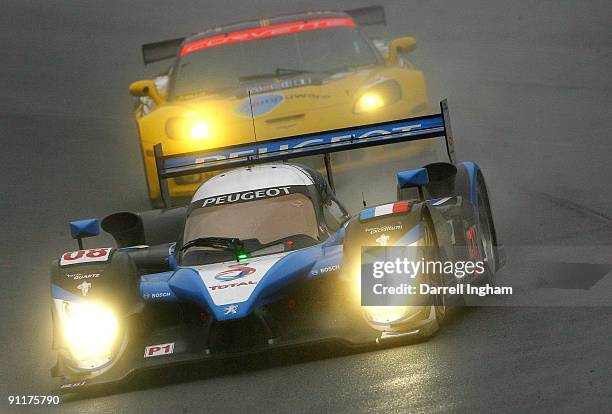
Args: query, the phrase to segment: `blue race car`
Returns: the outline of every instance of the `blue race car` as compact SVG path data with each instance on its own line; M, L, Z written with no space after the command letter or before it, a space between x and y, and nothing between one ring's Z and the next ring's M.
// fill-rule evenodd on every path
M476 163L455 163L447 106L443 101L440 114L192 153L164 155L160 144L155 149L160 186L165 200L169 200L165 179L202 172L223 171L201 184L189 205L137 213L118 212L103 219L100 226L114 237L118 247L83 248L82 238L99 234L98 220L81 220L70 223L72 236L78 240L80 250L64 253L52 268L51 285L54 344L59 359L51 374L64 379L60 389L66 393L127 379L134 373L148 369L270 349L329 342L352 346L370 345L413 336L428 337L438 330L451 297L440 293L431 304L419 306L361 306L359 295L359 259L361 246L423 246L445 260L484 259L487 268L470 281L494 283L494 275L502 262L484 178ZM443 136L449 159L417 169L398 172L398 199L385 204L366 208L352 218L335 195L330 153L347 150ZM284 161L311 155L323 155L328 176L308 167ZM457 284L456 279L436 276L433 285Z

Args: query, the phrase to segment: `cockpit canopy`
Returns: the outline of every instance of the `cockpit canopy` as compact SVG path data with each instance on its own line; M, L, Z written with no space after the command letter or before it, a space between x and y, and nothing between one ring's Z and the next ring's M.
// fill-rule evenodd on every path
M182 241L183 246L198 239L215 238L239 239L251 257L261 255L286 252L318 244L330 234L321 210L321 204L325 204L324 185L315 182L322 178L302 167L289 164L269 164L236 169L214 177L202 185L196 193L190 206ZM235 259L232 250L191 243L193 246L182 252L180 257L183 265L207 264Z

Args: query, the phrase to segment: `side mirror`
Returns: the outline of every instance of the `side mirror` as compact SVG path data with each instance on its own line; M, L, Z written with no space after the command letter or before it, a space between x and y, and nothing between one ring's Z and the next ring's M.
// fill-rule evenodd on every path
M428 172L426 168L417 168L419 169L408 170L402 171L397 174L398 188L398 197L402 194L402 190L416 187L418 190L419 199L423 200L424 198L423 191L422 187L429 183L429 177Z
M82 238L95 236L99 235L100 231L99 223L97 219L84 219L70 222L70 230L72 238L78 240L78 245L80 250L83 250Z
M150 80L142 80L134 82L129 86L129 90L130 94L136 97L150 97L154 102L157 105L164 103L164 98L160 94L154 82Z
M389 51L388 56L386 60L386 65L391 66L397 64L398 56L399 53L408 53L414 51L416 48L416 39L413 37L400 37L402 38L397 38L391 41L388 46Z

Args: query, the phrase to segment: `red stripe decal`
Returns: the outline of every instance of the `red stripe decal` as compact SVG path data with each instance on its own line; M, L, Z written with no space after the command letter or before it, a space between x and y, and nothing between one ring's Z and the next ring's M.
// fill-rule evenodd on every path
M401 212L405 212L409 210L409 205L407 200L403 200L405 201L401 201L394 203L392 212L395 213Z
M184 45L181 50L180 56L209 48L241 42L283 35L305 31L330 28L339 27L356 27L355 22L350 18L325 18L321 19L294 22L239 31L217 36L201 39Z

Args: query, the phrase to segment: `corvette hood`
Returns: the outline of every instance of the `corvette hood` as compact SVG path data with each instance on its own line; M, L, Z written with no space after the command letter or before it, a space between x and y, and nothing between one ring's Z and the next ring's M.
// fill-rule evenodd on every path
M276 79L272 78L253 81L229 92L223 94L198 97L187 100L181 100L177 101L193 110L208 112L212 110L219 110L250 119L250 112L248 92L250 90L254 118L263 118L283 116L296 111L305 111L315 107L326 107L346 103L354 94L369 78L374 77L382 70L378 69L363 69L358 71L342 72L331 75L313 74L304 74Z
M320 74L306 74L278 79L266 79L246 84L240 88L224 94L194 97L172 101L159 111L163 119L180 116L202 119L211 126L211 138L210 145L219 146L239 144L252 139L254 123L257 131L257 139L271 139L286 136L318 131L324 129L334 129L348 126L355 121L342 114L354 116L352 108L357 98L370 86L388 79L395 78L384 68L370 68L349 72L344 72L324 76ZM178 140L170 140L165 144L169 153L187 151ZM252 91L250 100L246 90ZM251 117L251 105L253 114L253 121ZM158 129L163 129L163 122Z

